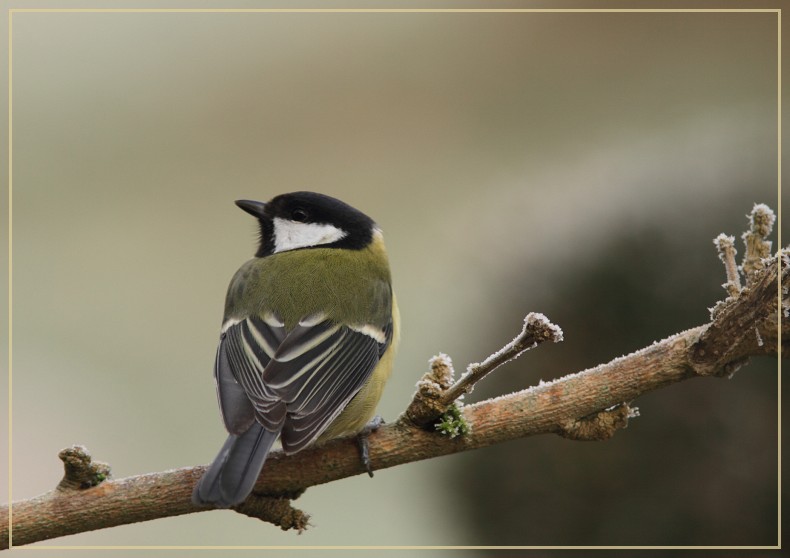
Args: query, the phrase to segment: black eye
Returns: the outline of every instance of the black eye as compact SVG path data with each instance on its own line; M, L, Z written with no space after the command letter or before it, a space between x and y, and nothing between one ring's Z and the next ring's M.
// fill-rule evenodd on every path
M308 215L306 211L302 209L294 209L292 213L291 217L293 221L302 222L306 222L308 218Z

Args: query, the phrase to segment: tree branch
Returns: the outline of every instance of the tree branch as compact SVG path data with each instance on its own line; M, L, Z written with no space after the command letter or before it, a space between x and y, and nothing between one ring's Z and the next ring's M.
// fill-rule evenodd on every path
M784 251L770 260L757 255L764 252L772 221L762 205L759 216L751 215L752 227L743 266L747 281L742 289L734 280L733 266L722 258L727 266L729 297L713 309L711 323L682 332L605 364L511 394L461 407L459 413L472 430L454 437L438 435L432 425L464 393L490 371L542 340L562 338L560 329L541 316L530 314L520 335L499 352L471 368L461 380L454 384L451 359L442 355L431 360L431 370L420 381L413 401L397 422L382 427L369 436L371 465L376 470L496 444L508 440L552 432L573 440L600 440L610 437L638 413L629 404L640 395L690 378L708 376L730 376L752 356L777 354L780 343L785 351L790 329L782 320L787 303L779 297L790 290L789 258ZM206 466L191 467L102 482L109 472L107 465L93 463L85 449L77 446L61 452L67 474L56 489L33 499L13 503L13 540L9 534L9 506L0 507L0 549L107 527L209 510L191 504L191 492ZM289 504L308 487L367 472L360 461L355 438L334 440L289 456L274 451L267 461L251 497L235 510L273 523L284 529L306 529L309 517Z
M563 338L562 330L557 326L551 323L544 315L537 313L529 313L525 319L523 329L519 335L501 349L487 358L481 363L470 364L465 375L442 395L441 402L447 406L464 394L470 393L477 382L503 364L512 360L531 349L546 341L561 342Z

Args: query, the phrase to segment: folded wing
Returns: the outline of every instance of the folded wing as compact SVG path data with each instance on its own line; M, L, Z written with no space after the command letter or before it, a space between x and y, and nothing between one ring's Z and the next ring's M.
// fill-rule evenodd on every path
M225 425L232 434L244 433L255 420L270 432L280 431L284 449L290 453L301 450L315 440L341 412L367 381L392 339L392 321L382 327L373 323L350 327L338 324L319 315L303 320L287 334L283 324L274 318L263 319L251 316L226 326L218 351L215 370L219 400Z

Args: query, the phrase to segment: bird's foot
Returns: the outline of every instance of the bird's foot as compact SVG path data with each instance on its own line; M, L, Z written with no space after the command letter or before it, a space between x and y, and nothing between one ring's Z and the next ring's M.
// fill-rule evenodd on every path
M381 416L377 415L357 434L357 441L359 446L362 463L370 477L373 477L373 472L370 460L368 438L370 434L380 428L385 422Z

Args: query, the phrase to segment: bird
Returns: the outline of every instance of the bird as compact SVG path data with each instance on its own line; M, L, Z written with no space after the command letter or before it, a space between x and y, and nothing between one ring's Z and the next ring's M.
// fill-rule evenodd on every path
M392 369L394 356L400 337L400 316L392 287L391 272L381 230L368 215L333 197L315 192L300 191L278 195L267 202L239 200L235 204L258 220L260 236L256 255L238 269L229 284L214 369L214 376L221 417L229 436L193 490L192 501L195 505L228 508L243 502L250 495L274 442L279 438L284 452L290 455L314 444L339 437L364 434L379 423L372 418ZM368 456L363 446L363 462Z

